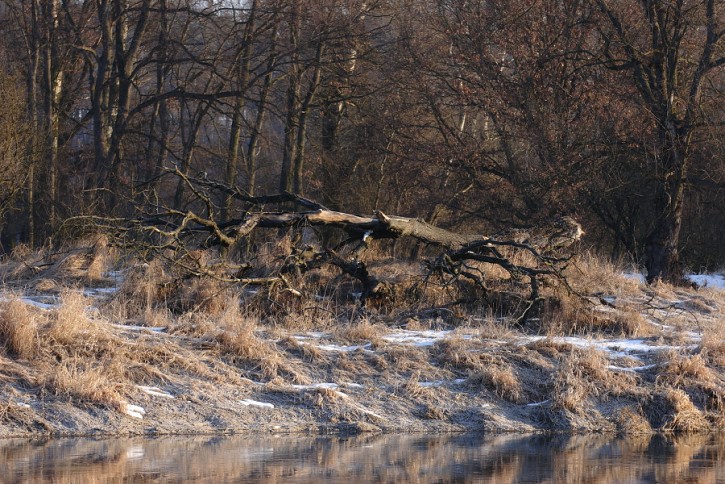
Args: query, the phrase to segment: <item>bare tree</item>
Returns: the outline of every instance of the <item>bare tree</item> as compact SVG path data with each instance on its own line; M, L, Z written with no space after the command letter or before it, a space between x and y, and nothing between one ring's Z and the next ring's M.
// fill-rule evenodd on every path
M701 105L708 82L725 66L724 18L725 10L720 2L709 0L695 2L655 0L612 3L606 0L595 0L595 4L601 12L600 32L602 43L602 60L608 68L629 73L637 89L639 101L646 107L655 136L648 167L655 182L655 209L653 226L646 239L645 256L649 282L658 279L677 280L682 277L682 267L679 256L681 232L688 180L692 159L693 144L697 142L696 132L708 124Z

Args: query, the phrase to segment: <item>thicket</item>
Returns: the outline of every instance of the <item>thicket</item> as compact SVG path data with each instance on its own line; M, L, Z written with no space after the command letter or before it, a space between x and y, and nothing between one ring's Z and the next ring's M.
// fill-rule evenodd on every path
M237 219L246 206L228 190L203 201L178 174L217 183L251 196L287 192L310 197L335 210L366 215L376 210L416 218L460 232L491 234L503 229L539 225L560 214L574 217L586 228L585 243L603 252L645 263L649 277L676 279L685 265L697 270L723 267L725 250L725 4L713 0L581 1L441 0L266 0L190 2L181 0L110 0L106 1L0 0L0 206L2 251L22 243L37 246L61 242L65 220L78 215L127 218L156 213L199 211L220 222Z

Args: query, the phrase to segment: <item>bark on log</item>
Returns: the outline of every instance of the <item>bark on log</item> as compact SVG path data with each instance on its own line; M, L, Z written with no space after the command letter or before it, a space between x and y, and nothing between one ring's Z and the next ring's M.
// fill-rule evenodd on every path
M529 246L538 251L542 251L567 247L580 239L584 232L579 224L569 217L563 217L554 221L551 227L528 230L519 230L499 233L495 237L461 234L437 227L418 219L396 216L389 216L379 211L372 217L354 215L321 208L317 210L304 212L258 213L251 215L244 220L237 220L227 224L236 227L247 225L253 217L257 227L270 228L292 227L298 225L332 226L375 239L392 239L408 237L449 250L474 249L480 244Z

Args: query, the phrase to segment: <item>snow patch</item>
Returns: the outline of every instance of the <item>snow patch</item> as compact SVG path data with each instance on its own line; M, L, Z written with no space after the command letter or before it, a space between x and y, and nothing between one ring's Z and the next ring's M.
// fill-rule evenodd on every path
M635 272L625 272L622 274L624 278L634 280L642 284L646 284L646 278L643 274Z
M25 303L41 309L49 310L58 308L60 305L59 299L52 296L24 296L19 299ZM54 301L49 303L44 301Z
M320 332L316 332L312 331L302 334L298 334L293 336L293 338L299 341L314 339L322 339L331 337L330 333Z
M344 398L349 398L349 396L343 392L339 391L340 385L333 383L315 383L317 384L303 385L292 385L293 388L299 391L303 391L319 389L327 389L333 392L337 395Z
M84 296L88 297L92 297L107 296L115 294L120 289L117 287L102 287L98 288L85 288L83 291Z
M643 339L596 340L587 339L579 337L550 337L551 342L562 344L569 344L578 348L587 349L593 348L608 353L610 357L619 358L639 354L646 354L671 350L694 349L697 345L689 345L681 346L649 344ZM548 337L542 336L528 336L520 339L520 344L526 344L546 339Z
M315 347L319 349L324 351L337 352L354 352L359 350L371 352L373 351L370 348L373 346L369 343L363 345L351 345L347 346L343 345L325 344L316 345Z
M112 323L111 326L116 328L133 331L148 331L152 332L159 333L166 331L167 327L154 327L135 325L128 325Z
M175 397L171 394L157 387L142 386L138 385L136 387L145 393L149 394L149 395L161 397L165 398L174 399Z
M239 403L245 406L252 406L256 407L274 409L274 405L270 403L262 402L257 401L249 399L243 399L245 400L240 400Z
M301 385L295 384L291 385L293 389L300 390L326 389L334 390L339 388L339 385L335 383L315 383L317 384Z
M442 380L430 381L418 382L419 386L428 388L435 387L439 387L447 384L451 384L458 385L464 383L467 379L456 379L454 380Z
M635 367L621 367L613 365L609 365L607 368L613 371L617 371L628 372L632 373L646 371L658 367L658 364L651 364Z
M400 330L383 336L382 339L392 343L422 347L426 347L431 346L453 334L453 330L422 330L418 331L412 330ZM468 340L472 339L473 335L465 335L460 335L464 340Z
M123 413L134 418L141 419L145 416L146 412L144 408L140 406L125 403L122 409Z
M364 387L364 385L356 383L346 382L344 382L340 384L340 385L346 388L357 389L363 389Z
M686 276L687 279L701 287L713 288L720 289L725 289L725 275L719 274L691 274Z

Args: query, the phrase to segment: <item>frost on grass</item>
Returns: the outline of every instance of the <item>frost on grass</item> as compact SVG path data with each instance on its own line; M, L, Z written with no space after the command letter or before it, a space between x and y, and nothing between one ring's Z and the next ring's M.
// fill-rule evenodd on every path
M26 412L38 412L46 402L31 389L78 408L91 406L128 415L123 425L163 427L166 421L230 410L234 416L208 418L232 427L238 419L250 428L288 428L275 418L297 419L298 429L369 421L387 430L437 425L448 430L474 425L494 428L501 422L519 420L540 431L547 421L568 429L604 428L614 418L602 409L622 404L654 428L698 429L703 418L714 424L723 392L718 386L725 363L722 333L714 330L723 312L714 291L648 286L621 277L588 299L595 307L579 305L558 314L560 325L545 326L546 314L537 314L523 327L496 313L428 308L438 303L429 301L410 318L390 307L381 312L344 305L350 298L329 296L344 287L316 287L326 298L308 290L308 300L264 287L252 289L197 282L174 307L163 305L172 298L173 275L158 268L127 278L128 286L118 292L115 287L67 290L59 284L35 285L29 294L7 295L0 303L0 350L9 380L23 382L21 399L33 398L33 407L16 407ZM712 290L722 283L722 276L691 276L691 280ZM630 331L624 323L614 327L617 316L631 321L638 315L645 330ZM144 402L153 402L153 413L125 401L143 393ZM648 405L632 406L632 401L646 402L656 390L664 396ZM240 388L253 384L255 399L240 397ZM583 324L591 313L604 322L601 326ZM479 420L460 423L473 410ZM701 414L702 419L685 423L684 417ZM667 412L669 420L657 420L656 413ZM411 415L422 415L425 423L416 422ZM273 308L261 305L274 298ZM612 269L599 280L611 279ZM252 406L260 411L239 411Z

